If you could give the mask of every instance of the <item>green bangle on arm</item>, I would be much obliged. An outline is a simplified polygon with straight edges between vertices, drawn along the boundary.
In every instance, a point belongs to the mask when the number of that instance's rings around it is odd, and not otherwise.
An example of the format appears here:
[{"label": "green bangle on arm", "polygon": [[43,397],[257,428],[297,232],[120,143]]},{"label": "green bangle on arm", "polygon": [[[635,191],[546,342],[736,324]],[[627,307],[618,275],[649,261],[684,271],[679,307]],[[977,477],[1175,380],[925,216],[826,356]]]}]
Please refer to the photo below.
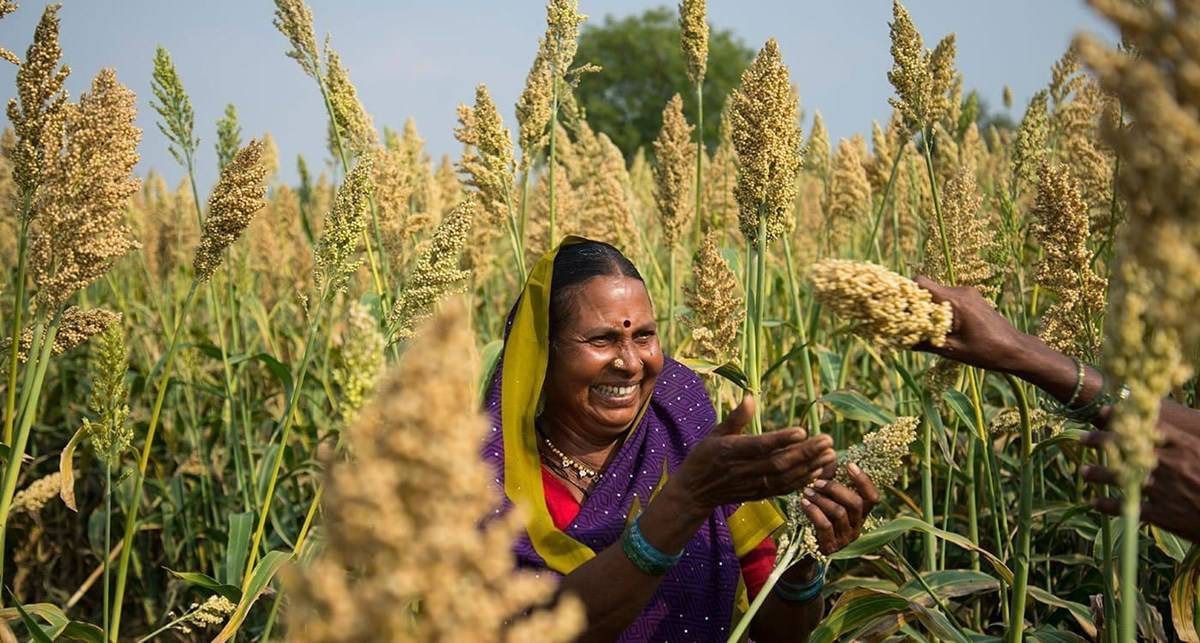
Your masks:
[{"label": "green bangle on arm", "polygon": [[1077,374],[1076,383],[1071,396],[1066,403],[1062,403],[1057,400],[1043,395],[1039,395],[1040,405],[1044,410],[1073,421],[1085,424],[1092,422],[1100,413],[1104,407],[1118,403],[1129,397],[1130,389],[1126,386],[1121,386],[1114,392],[1108,392],[1103,384],[1100,392],[1087,403],[1079,407],[1074,406],[1084,388],[1084,380],[1086,376],[1086,366],[1080,359],[1071,357],[1077,366]]},{"label": "green bangle on arm", "polygon": [[640,515],[630,525],[622,538],[622,550],[631,563],[641,571],[652,576],[662,576],[682,558],[682,551],[673,555],[663,552],[648,541],[641,532],[640,525]]},{"label": "green bangle on arm", "polygon": [[823,590],[826,568],[825,563],[819,563],[816,575],[809,581],[802,583],[792,583],[782,580],[776,583],[773,589],[774,594],[786,602],[799,603],[808,602],[819,596]]}]

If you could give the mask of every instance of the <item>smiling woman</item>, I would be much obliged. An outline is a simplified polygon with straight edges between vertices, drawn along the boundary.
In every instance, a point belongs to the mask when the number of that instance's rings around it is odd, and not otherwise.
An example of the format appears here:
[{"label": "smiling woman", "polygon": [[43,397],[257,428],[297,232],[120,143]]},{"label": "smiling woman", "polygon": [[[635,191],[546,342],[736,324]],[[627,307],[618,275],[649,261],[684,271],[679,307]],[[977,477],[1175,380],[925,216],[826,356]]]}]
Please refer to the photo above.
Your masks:
[{"label": "smiling woman", "polygon": [[[828,436],[810,438],[799,428],[758,435],[739,435],[753,414],[754,400],[748,396],[720,425],[699,376],[662,353],[652,303],[637,268],[613,246],[569,237],[558,250],[546,254],[532,271],[510,318],[501,362],[495,369],[486,405],[494,426],[483,453],[504,489],[505,503],[498,514],[516,505],[522,513],[526,532],[514,548],[520,565],[561,575],[560,590],[578,595],[587,609],[588,627],[581,640],[724,640],[750,597],[760,592],[774,563],[776,550],[771,535],[783,522],[769,498],[799,490],[831,471],[835,456]],[[794,640],[810,631],[820,619],[822,569],[810,558],[790,569],[751,621],[755,641]],[[870,480],[859,472],[851,485],[817,481],[805,507],[816,524],[828,524],[821,547],[828,554],[854,539],[878,495]]]}]

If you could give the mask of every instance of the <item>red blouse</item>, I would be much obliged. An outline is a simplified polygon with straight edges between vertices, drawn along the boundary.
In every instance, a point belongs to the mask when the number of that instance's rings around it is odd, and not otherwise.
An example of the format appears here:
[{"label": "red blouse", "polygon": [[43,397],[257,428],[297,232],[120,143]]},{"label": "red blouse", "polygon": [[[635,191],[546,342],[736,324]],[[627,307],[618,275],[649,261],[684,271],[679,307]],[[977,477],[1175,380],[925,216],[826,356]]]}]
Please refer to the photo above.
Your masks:
[{"label": "red blouse", "polygon": [[[757,595],[764,585],[774,565],[776,554],[776,546],[772,538],[768,536],[757,546],[740,559],[742,576],[751,600]],[[566,486],[543,466],[542,477],[547,507],[556,528],[565,529],[579,513],[581,506]]]}]

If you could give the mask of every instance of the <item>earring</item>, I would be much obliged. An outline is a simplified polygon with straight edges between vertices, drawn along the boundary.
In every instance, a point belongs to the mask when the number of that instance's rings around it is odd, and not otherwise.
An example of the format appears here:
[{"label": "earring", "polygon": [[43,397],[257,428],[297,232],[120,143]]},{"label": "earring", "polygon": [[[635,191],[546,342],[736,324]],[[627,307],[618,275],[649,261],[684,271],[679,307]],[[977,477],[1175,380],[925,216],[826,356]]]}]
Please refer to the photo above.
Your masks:
[{"label": "earring", "polygon": [[616,357],[612,362],[612,367],[619,369],[624,369],[626,365],[624,360],[620,357]]}]

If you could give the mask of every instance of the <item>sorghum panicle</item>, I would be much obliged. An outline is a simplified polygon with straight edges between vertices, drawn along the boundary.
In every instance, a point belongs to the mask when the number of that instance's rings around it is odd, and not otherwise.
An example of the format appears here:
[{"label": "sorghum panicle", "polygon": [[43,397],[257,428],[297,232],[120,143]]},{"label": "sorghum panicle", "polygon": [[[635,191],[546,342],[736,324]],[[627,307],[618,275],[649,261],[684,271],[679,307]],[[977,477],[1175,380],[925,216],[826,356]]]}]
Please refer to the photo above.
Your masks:
[{"label": "sorghum panicle", "polygon": [[749,243],[757,241],[760,217],[765,217],[766,243],[776,239],[783,233],[796,196],[796,177],[801,165],[801,137],[798,125],[798,98],[790,83],[788,68],[783,64],[776,40],[770,39],[742,75],[740,86],[730,98],[734,146],[738,154],[739,169],[737,192],[740,228]]},{"label": "sorghum panicle", "polygon": [[856,334],[885,348],[904,349],[925,341],[938,347],[943,344],[952,324],[952,310],[949,303],[935,304],[929,292],[910,280],[875,264],[849,260],[827,259],[814,264],[810,273],[816,299],[835,313],[854,322]]}]

